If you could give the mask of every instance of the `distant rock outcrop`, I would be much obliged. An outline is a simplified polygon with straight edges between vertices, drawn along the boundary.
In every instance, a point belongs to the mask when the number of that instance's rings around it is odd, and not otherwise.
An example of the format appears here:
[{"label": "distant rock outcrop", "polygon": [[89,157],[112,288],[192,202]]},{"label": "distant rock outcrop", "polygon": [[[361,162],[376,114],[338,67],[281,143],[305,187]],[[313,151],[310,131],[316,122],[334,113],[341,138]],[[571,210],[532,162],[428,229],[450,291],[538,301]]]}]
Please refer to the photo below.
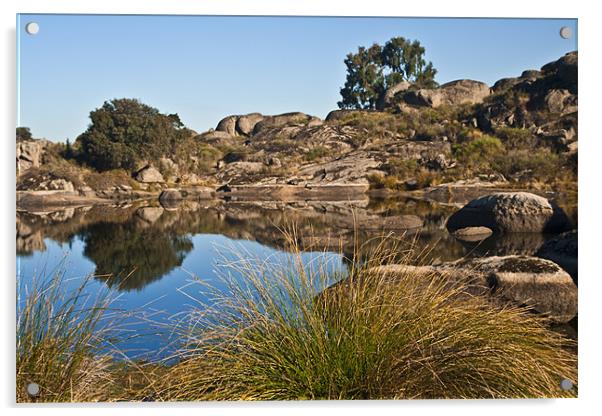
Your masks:
[{"label": "distant rock outcrop", "polygon": [[434,108],[446,105],[474,104],[483,102],[484,99],[490,95],[490,89],[488,85],[482,82],[471,80],[457,80],[442,85],[438,88],[432,89],[425,89],[411,90],[403,95],[403,101],[408,104],[419,106],[434,107]]},{"label": "distant rock outcrop", "polygon": [[49,146],[50,142],[46,140],[37,140],[33,139],[31,140],[19,140],[16,144],[16,164],[17,174],[20,175],[31,168],[40,167],[43,162],[43,157],[47,147]]},{"label": "distant rock outcrop", "polygon": [[221,120],[216,127],[215,131],[225,133],[231,136],[251,136],[258,133],[267,128],[281,127],[285,125],[318,125],[322,123],[319,118],[299,112],[292,112],[273,116],[263,115],[259,113],[252,113],[244,115],[234,115],[228,116]]}]

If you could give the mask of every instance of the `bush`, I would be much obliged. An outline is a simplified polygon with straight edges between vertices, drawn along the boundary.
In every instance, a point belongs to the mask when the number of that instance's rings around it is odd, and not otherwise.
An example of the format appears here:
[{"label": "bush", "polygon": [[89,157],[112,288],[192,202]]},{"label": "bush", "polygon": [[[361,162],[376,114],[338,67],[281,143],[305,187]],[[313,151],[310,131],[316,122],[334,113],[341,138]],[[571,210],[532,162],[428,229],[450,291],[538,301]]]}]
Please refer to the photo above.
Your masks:
[{"label": "bush", "polygon": [[[468,296],[466,282],[453,281],[445,275],[418,275],[408,268],[393,280],[375,267],[386,263],[400,253],[396,248],[385,254],[378,248],[364,256],[362,262],[350,258],[346,279],[329,288],[341,276],[326,272],[333,268],[326,263],[304,266],[298,246],[293,245],[294,256],[290,263],[277,266],[242,258],[230,262],[238,279],[224,277],[225,292],[214,289],[211,303],[220,305],[218,311],[204,304],[190,324],[186,346],[181,352],[181,359],[162,380],[161,400],[284,400],[317,399],[499,398],[575,396],[575,391],[562,391],[558,385],[563,377],[576,381],[576,356],[564,348],[572,344],[560,335],[547,329],[542,318],[530,314],[524,308],[495,306],[482,296]],[[297,241],[293,233],[289,241]]]},{"label": "bush", "polygon": [[457,160],[466,168],[473,171],[491,171],[493,168],[492,161],[504,153],[505,149],[502,143],[498,138],[486,135],[464,143],[453,145],[452,150]]},{"label": "bush", "polygon": [[16,130],[16,139],[17,141],[26,140],[30,140],[32,139],[32,135],[29,127],[17,127]]},{"label": "bush", "polygon": [[304,157],[306,161],[313,161],[317,159],[323,158],[329,154],[329,149],[323,146],[316,146],[312,148],[305,154],[305,156]]},{"label": "bush", "polygon": [[191,135],[190,131],[184,128],[177,114],[164,115],[156,109],[146,105],[134,99],[116,99],[105,102],[103,106],[91,112],[90,117],[92,122],[86,131],[77,138],[80,149],[80,161],[101,171],[119,168],[131,170],[141,161],[156,161],[164,155],[173,153],[179,141]]},{"label": "bush", "polygon": [[530,148],[535,146],[537,142],[534,134],[528,129],[506,127],[502,127],[495,130],[495,135],[500,138],[500,139],[506,148]]},{"label": "bush", "polygon": [[523,180],[528,179],[536,179],[540,181],[549,182],[559,179],[567,180],[573,175],[570,166],[565,167],[561,157],[557,154],[545,148],[529,150],[510,150],[502,156],[496,157],[492,163],[496,170],[508,178],[516,176]]}]

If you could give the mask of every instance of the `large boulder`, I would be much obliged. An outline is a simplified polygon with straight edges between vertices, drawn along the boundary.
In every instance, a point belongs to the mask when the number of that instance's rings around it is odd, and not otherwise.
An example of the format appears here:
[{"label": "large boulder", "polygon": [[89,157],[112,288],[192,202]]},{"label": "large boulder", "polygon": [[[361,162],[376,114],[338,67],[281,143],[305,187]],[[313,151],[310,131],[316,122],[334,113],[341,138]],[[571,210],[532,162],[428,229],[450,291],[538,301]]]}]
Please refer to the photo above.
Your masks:
[{"label": "large boulder", "polygon": [[570,222],[564,211],[555,204],[540,196],[524,192],[503,192],[492,194],[473,200],[449,218],[447,228],[452,232],[461,228],[482,226],[490,228],[495,232],[561,232],[571,228]]},{"label": "large boulder", "polygon": [[361,115],[366,113],[369,111],[363,110],[340,109],[336,110],[333,110],[328,113],[324,121],[335,121],[351,117],[354,115]]},{"label": "large boulder", "polygon": [[528,306],[532,311],[546,315],[552,322],[563,323],[568,322],[576,316],[578,291],[570,276],[552,261],[528,256],[505,256],[503,257],[488,257],[472,259],[465,259],[433,266],[413,266],[400,264],[381,266],[374,269],[385,276],[388,283],[395,284],[396,279],[421,278],[438,274],[452,286],[456,283],[466,284],[466,293],[476,296],[487,296],[494,304],[503,305],[508,304]]},{"label": "large boulder", "polygon": [[539,257],[553,261],[569,273],[575,282],[576,284],[578,280],[578,230],[573,230],[561,234],[543,244],[535,255]]},{"label": "large boulder", "polygon": [[304,125],[308,124],[311,120],[317,120],[317,118],[306,114],[301,112],[293,112],[272,116],[266,116],[260,121],[256,123],[253,129],[253,135],[257,134],[262,131],[268,128],[282,127],[288,125]]},{"label": "large boulder", "polygon": [[458,80],[444,84],[438,88],[434,89],[421,89],[413,91],[408,91],[403,97],[404,101],[409,104],[418,106],[437,107],[444,105],[474,104],[483,102],[484,99],[490,95],[490,89],[488,85],[482,82],[471,80]]},{"label": "large boulder", "polygon": [[577,111],[578,107],[577,99],[576,95],[572,94],[566,89],[551,89],[544,97],[544,107],[548,112],[553,113],[565,114]]},{"label": "large boulder", "polygon": [[19,140],[16,145],[16,161],[17,173],[20,174],[31,168],[39,167],[42,163],[44,153],[50,142],[43,140]]},{"label": "large boulder", "polygon": [[135,179],[140,182],[145,183],[165,183],[164,179],[161,173],[157,169],[152,166],[147,166],[138,171],[135,175]]},{"label": "large boulder", "polygon": [[461,261],[448,266],[460,268],[483,280],[494,294],[514,303],[531,307],[535,311],[547,315],[552,321],[564,323],[569,321],[576,316],[578,303],[577,298],[578,290],[570,275],[554,262],[534,257],[524,256],[506,256],[502,257],[488,257]]},{"label": "large boulder", "polygon": [[388,88],[385,93],[380,95],[377,101],[376,105],[376,109],[381,111],[393,104],[396,95],[406,91],[413,85],[407,81],[402,81]]},{"label": "large boulder", "polygon": [[541,68],[541,71],[547,79],[549,83],[553,85],[557,88],[563,88],[568,89],[571,93],[575,94],[577,93],[578,71],[578,51],[574,51],[566,54],[558,60],[548,63]]},{"label": "large boulder", "polygon": [[223,118],[218,124],[215,130],[218,131],[224,132],[231,136],[237,135],[236,134],[236,123],[238,116],[233,115]]},{"label": "large boulder", "polygon": [[247,136],[251,135],[256,124],[265,118],[262,114],[258,113],[252,113],[243,116],[239,116],[236,122],[236,130],[239,134]]}]

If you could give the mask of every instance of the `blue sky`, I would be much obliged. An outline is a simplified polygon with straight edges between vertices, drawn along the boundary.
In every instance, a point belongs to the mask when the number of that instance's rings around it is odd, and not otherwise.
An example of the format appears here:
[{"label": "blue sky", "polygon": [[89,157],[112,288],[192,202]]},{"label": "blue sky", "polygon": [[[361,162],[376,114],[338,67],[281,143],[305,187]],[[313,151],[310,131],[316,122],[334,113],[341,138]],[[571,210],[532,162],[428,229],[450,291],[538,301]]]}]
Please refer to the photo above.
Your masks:
[{"label": "blue sky", "polygon": [[[345,77],[344,56],[359,46],[385,42],[394,35],[419,40],[427,50],[427,57],[438,70],[437,81],[441,83],[462,78],[481,80],[491,85],[499,78],[519,75],[524,69],[536,69],[569,51],[577,49],[577,21],[573,19],[440,19],[418,18],[245,17],[179,16],[26,15],[17,16],[19,125],[30,127],[34,136],[56,140],[75,139],[89,124],[88,114],[106,100],[125,97],[136,98],[166,113],[178,113],[187,126],[200,132],[212,127],[226,115],[259,111],[267,115],[299,110],[322,118],[336,106]],[[24,33],[25,24],[32,21],[39,23],[40,31],[35,37]],[[561,26],[570,26],[574,36],[566,41],[558,35]]]}]

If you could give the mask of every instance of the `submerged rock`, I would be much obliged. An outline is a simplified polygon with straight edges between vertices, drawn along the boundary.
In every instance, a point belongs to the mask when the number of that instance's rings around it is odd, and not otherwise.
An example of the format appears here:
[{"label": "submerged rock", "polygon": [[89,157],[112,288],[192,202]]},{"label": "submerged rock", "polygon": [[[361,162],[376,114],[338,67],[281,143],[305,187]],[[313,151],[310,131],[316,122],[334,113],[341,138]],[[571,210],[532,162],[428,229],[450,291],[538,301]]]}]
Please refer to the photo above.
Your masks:
[{"label": "submerged rock", "polygon": [[570,229],[570,222],[567,216],[561,208],[540,196],[525,192],[504,192],[489,195],[473,200],[449,218],[446,226],[451,233],[461,228],[482,226],[490,228],[495,232],[560,232]]},{"label": "submerged rock", "polygon": [[492,235],[493,231],[489,228],[481,226],[476,227],[468,227],[459,229],[453,232],[454,237],[460,240],[472,242],[475,241],[481,241],[487,238]]}]

